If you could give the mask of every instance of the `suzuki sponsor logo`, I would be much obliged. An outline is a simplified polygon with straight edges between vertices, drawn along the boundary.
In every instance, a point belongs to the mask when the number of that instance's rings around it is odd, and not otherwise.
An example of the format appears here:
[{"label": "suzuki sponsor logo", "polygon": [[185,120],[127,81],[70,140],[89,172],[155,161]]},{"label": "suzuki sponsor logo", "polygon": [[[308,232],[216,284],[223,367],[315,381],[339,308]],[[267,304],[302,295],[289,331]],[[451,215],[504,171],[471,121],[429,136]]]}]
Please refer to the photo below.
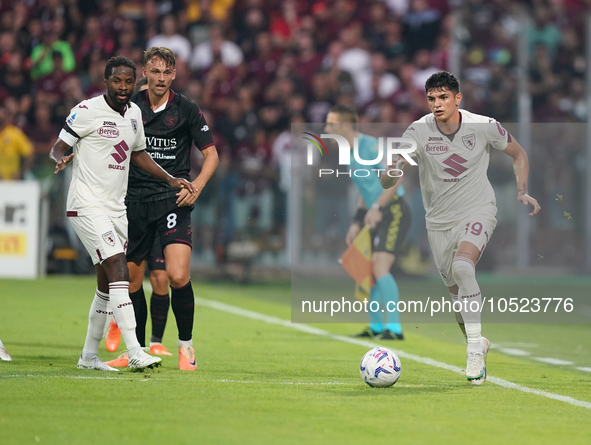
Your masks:
[{"label": "suzuki sponsor logo", "polygon": [[456,178],[466,171],[467,171],[467,168],[460,164],[466,163],[468,161],[457,154],[453,154],[453,155],[446,159],[443,163],[449,167],[444,169],[444,171],[450,174]]}]

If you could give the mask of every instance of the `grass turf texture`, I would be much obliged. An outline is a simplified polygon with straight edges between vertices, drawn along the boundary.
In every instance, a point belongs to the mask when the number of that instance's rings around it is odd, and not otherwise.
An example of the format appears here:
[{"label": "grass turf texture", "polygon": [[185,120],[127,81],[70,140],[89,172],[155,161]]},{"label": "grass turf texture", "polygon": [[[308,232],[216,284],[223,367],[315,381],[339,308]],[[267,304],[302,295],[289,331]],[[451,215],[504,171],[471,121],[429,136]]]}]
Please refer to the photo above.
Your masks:
[{"label": "grass turf texture", "polygon": [[[75,369],[82,348],[94,286],[93,278],[54,277],[37,281],[0,280],[0,335],[14,361],[0,363],[0,442],[4,445],[33,443],[62,444],[142,443],[196,444],[286,444],[319,443],[360,444],[370,440],[391,441],[401,444],[494,443],[589,443],[591,439],[591,410],[488,383],[481,387],[470,386],[460,374],[403,359],[401,378],[394,388],[373,389],[362,383],[357,368],[366,348],[200,306],[196,308],[194,339],[199,368],[196,373],[180,372],[177,367],[176,326],[171,312],[163,343],[176,356],[163,358],[163,368],[143,373],[105,373]],[[591,374],[575,370],[575,366],[591,366],[589,325],[531,325],[485,324],[484,332],[492,342],[524,342],[538,345],[530,351],[537,356],[574,360],[574,366],[555,366],[490,350],[488,364],[489,374],[526,386],[591,402]],[[195,295],[288,320],[290,316],[289,284],[247,286],[195,283]],[[465,367],[465,348],[457,325],[406,324],[404,342],[381,342],[387,346],[461,367]],[[425,292],[444,291],[430,283],[401,283],[401,291]],[[360,330],[360,325],[326,324],[316,326],[336,334],[347,334]],[[107,352],[102,344],[98,355],[106,361],[118,354]]]}]

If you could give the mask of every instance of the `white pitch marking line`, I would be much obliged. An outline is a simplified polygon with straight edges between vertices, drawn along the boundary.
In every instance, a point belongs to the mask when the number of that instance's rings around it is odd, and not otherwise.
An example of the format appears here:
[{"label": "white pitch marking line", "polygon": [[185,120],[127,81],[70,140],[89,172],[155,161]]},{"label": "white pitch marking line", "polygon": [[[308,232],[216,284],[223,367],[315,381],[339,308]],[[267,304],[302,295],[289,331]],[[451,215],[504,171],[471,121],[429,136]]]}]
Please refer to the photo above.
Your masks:
[{"label": "white pitch marking line", "polygon": [[[360,386],[360,383],[328,382],[308,382],[286,381],[252,381],[223,379],[199,379],[199,382],[221,383],[244,384],[279,385],[317,386]],[[121,380],[128,381],[125,376],[119,377],[82,376],[66,376],[44,375],[22,375],[14,374],[12,375],[0,375],[0,378],[46,378],[69,379]],[[396,387],[417,388],[435,388],[440,386],[436,385],[414,384],[397,384]],[[170,381],[183,382],[185,380],[160,378],[145,378],[137,381],[141,382],[154,381]],[[451,384],[448,388],[455,388]]]},{"label": "white pitch marking line", "polygon": [[497,350],[508,355],[519,356],[527,356],[531,354],[530,352],[524,350],[513,348],[498,348]]},{"label": "white pitch marking line", "polygon": [[575,362],[549,357],[532,357],[532,359],[540,362],[545,363],[556,365],[573,365],[574,363]]},{"label": "white pitch marking line", "polygon": [[502,343],[496,343],[492,345],[491,344],[491,349],[494,348],[503,348],[507,347],[511,348],[515,347],[516,348],[537,348],[539,345],[535,343],[513,342],[504,342]]},{"label": "white pitch marking line", "polygon": [[[302,324],[292,324],[290,320],[286,320],[219,302],[195,297],[196,304],[241,316],[268,323],[282,326],[315,335],[321,336],[348,343],[371,348],[384,346],[368,341],[338,335],[310,326]],[[487,379],[495,384],[506,388],[515,389],[523,392],[530,393],[567,403],[576,406],[591,409],[591,402],[581,401],[571,397],[552,393],[524,386],[502,379],[496,377],[488,376]],[[433,366],[441,369],[445,369],[460,374],[464,374],[464,369],[426,357],[419,356],[402,351],[390,348],[401,358],[409,359],[416,362]]]},{"label": "white pitch marking line", "polygon": [[[249,384],[278,385],[293,385],[316,386],[359,386],[359,384],[336,382],[308,382],[286,381],[279,381],[275,382],[271,381],[251,381],[222,379],[199,379],[199,382],[224,383]],[[10,375],[0,375],[0,378],[44,378],[98,380],[121,380],[128,381],[128,376],[122,375],[121,377],[81,376],[66,376],[44,375],[23,375],[14,374]],[[150,378],[139,379],[140,382],[155,381],[169,381],[184,382],[184,380],[177,379],[155,378],[150,377]],[[431,386],[417,385],[399,385],[397,386],[410,387],[429,387]]]},{"label": "white pitch marking line", "polygon": [[591,367],[578,367],[575,369],[586,372],[591,372]]}]

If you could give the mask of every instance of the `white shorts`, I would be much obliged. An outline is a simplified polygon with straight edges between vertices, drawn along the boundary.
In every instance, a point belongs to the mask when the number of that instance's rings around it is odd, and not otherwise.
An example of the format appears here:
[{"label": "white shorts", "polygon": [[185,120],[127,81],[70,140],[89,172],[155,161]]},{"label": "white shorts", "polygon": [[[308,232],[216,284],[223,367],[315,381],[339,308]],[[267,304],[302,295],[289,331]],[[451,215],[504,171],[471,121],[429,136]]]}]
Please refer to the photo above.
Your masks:
[{"label": "white shorts", "polygon": [[125,253],[127,246],[128,223],[126,214],[119,217],[113,217],[103,214],[92,214],[94,215],[74,216],[69,216],[69,219],[75,231],[91,257],[94,265],[99,264],[108,258],[120,253]]},{"label": "white shorts", "polygon": [[459,244],[465,240],[475,245],[480,251],[481,256],[492,235],[497,223],[495,215],[488,213],[483,213],[475,214],[465,219],[452,229],[445,231],[428,231],[428,236],[435,263],[442,279],[446,286],[450,287],[456,284],[452,271],[452,263],[457,251]]}]

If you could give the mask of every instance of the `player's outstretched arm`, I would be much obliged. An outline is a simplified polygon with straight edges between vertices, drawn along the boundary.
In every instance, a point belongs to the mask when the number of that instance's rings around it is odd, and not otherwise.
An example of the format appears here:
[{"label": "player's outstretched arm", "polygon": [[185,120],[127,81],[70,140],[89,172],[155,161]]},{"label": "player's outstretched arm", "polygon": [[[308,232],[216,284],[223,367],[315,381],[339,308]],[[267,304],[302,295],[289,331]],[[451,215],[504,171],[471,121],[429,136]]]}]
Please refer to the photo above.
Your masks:
[{"label": "player's outstretched arm", "polygon": [[528,184],[529,167],[527,153],[514,138],[507,146],[504,151],[508,155],[513,159],[513,168],[517,183],[518,194],[517,199],[525,205],[532,205],[534,210],[528,215],[533,216],[539,212],[541,208],[536,199],[535,199],[528,194],[527,184]]},{"label": "player's outstretched arm", "polygon": [[189,194],[186,190],[181,190],[177,195],[178,197],[176,202],[179,207],[192,205],[196,200],[207,183],[215,171],[219,163],[219,159],[216,147],[214,146],[210,146],[201,151],[204,157],[204,162],[202,166],[200,174],[192,182],[196,189],[197,193],[195,194]]},{"label": "player's outstretched arm", "polygon": [[380,180],[381,184],[384,189],[389,189],[397,185],[399,181],[402,177],[401,170],[402,172],[408,163],[404,158],[395,158],[392,165],[389,165],[386,169],[380,176]]},{"label": "player's outstretched arm", "polygon": [[62,140],[58,138],[55,143],[50,152],[49,157],[56,163],[56,167],[54,173],[55,174],[64,169],[74,158],[74,153],[67,156],[64,154],[72,147]]},{"label": "player's outstretched arm", "polygon": [[174,188],[182,188],[187,189],[189,193],[194,194],[196,193],[195,187],[189,182],[184,179],[176,178],[172,176],[163,169],[147,154],[145,150],[132,152],[131,159],[138,167],[150,174],[166,182]]}]

